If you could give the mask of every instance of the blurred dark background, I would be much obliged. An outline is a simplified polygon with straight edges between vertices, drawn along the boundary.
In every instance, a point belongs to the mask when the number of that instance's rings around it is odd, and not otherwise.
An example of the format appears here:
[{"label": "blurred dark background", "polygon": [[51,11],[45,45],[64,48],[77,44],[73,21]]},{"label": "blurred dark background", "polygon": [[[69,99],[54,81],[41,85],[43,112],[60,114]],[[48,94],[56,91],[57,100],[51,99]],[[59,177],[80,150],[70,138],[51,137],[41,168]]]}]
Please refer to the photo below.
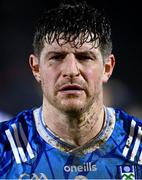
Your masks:
[{"label": "blurred dark background", "polygon": [[[5,112],[13,116],[24,109],[32,108],[41,104],[41,99],[40,90],[32,75],[31,71],[28,64],[28,59],[29,55],[32,51],[32,42],[35,22],[41,12],[48,8],[56,7],[56,4],[60,1],[54,0],[50,1],[22,0],[18,1],[2,0],[0,2],[0,75],[0,109]],[[140,8],[141,6],[139,1],[126,2],[125,5],[123,0],[115,1],[87,0],[88,3],[93,6],[104,9],[108,15],[112,25],[112,35],[114,48],[113,52],[116,58],[116,66],[111,80],[105,87],[105,99],[107,105],[112,105],[116,107],[121,107],[133,114],[141,117],[142,109],[141,100],[142,102],[142,84],[141,75],[142,71],[141,67],[142,65],[141,58],[142,54],[141,35],[141,19],[142,13]]]}]

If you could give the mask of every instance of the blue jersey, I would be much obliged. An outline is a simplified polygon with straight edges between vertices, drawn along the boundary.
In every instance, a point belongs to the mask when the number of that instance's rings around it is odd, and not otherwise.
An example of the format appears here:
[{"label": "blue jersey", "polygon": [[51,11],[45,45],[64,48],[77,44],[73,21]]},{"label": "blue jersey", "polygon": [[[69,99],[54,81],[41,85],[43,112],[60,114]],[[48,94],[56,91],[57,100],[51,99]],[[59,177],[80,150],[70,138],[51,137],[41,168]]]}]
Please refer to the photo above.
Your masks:
[{"label": "blue jersey", "polygon": [[109,108],[105,108],[105,121],[106,119],[105,127],[96,137],[81,147],[77,147],[71,144],[66,143],[64,140],[58,137],[50,130],[45,125],[42,116],[42,108],[36,108],[38,109],[23,111],[14,118],[6,122],[2,122],[0,125],[0,178],[4,179],[73,179],[77,180],[82,179],[142,179],[142,121],[139,120],[118,109]]}]

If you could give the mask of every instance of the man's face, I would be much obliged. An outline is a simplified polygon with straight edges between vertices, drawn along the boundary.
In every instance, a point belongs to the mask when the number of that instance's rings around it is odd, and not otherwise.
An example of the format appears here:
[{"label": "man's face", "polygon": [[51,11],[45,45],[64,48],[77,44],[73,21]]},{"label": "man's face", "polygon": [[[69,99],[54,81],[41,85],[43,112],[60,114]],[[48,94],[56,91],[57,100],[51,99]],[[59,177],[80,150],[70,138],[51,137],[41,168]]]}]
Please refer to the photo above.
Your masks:
[{"label": "man's face", "polygon": [[[42,48],[40,59],[30,58],[37,62],[31,62],[32,66],[37,65],[38,67],[38,71],[33,73],[36,77],[37,75],[40,79],[43,92],[43,98],[44,102],[53,106],[57,109],[63,112],[76,112],[83,111],[91,107],[91,105],[98,102],[102,96],[102,84],[107,81],[109,76],[112,71],[106,73],[106,69],[108,72],[108,67],[106,68],[106,65],[104,65],[102,56],[99,48],[92,48],[92,43],[84,43],[81,47],[77,48],[73,48],[70,43],[60,46],[54,41],[51,45],[46,43],[43,49]],[[112,66],[112,62],[107,61],[109,66]]]}]

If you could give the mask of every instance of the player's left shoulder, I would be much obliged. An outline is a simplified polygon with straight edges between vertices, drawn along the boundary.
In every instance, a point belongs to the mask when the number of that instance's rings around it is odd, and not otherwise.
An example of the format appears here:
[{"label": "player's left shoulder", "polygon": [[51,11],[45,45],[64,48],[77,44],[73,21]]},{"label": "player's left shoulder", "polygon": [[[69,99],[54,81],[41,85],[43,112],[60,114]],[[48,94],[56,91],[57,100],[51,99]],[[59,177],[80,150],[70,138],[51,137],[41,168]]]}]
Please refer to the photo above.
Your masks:
[{"label": "player's left shoulder", "polygon": [[114,109],[115,112],[116,122],[122,121],[124,125],[126,125],[128,127],[133,126],[135,126],[140,127],[138,126],[142,127],[142,119],[139,118],[132,115],[121,109]]},{"label": "player's left shoulder", "polygon": [[141,165],[142,165],[142,120],[132,115],[131,115],[124,111],[119,109],[117,109],[115,110],[116,114],[116,122],[117,124],[121,124],[122,128],[121,128],[124,133],[125,131],[125,136],[123,142],[123,149],[122,153],[125,158],[131,162]]}]

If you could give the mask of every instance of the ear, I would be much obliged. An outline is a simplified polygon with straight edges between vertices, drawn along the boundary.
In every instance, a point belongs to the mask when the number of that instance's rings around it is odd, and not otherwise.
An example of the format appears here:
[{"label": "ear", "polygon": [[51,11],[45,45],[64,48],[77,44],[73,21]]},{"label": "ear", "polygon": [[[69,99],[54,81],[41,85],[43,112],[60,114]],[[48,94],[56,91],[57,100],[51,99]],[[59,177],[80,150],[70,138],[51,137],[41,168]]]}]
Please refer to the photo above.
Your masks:
[{"label": "ear", "polygon": [[106,58],[108,59],[105,59],[104,69],[103,82],[104,83],[106,83],[109,79],[113,71],[115,64],[115,58],[113,54],[111,54]]},{"label": "ear", "polygon": [[41,81],[40,76],[39,65],[39,61],[37,57],[35,55],[31,54],[29,58],[29,63],[33,74],[36,80],[39,82]]}]

